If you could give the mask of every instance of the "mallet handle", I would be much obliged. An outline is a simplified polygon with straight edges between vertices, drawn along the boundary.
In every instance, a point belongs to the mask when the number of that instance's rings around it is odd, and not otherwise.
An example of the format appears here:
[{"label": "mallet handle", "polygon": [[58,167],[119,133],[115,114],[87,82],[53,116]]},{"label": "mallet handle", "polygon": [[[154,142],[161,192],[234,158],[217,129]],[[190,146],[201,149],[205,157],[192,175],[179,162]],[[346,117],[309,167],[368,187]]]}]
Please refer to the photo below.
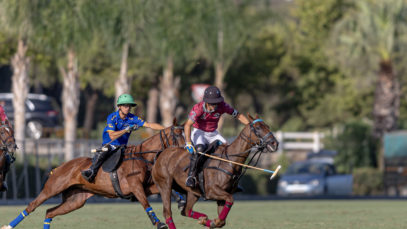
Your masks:
[{"label": "mallet handle", "polygon": [[[122,136],[128,132],[125,132],[121,134],[117,137],[113,139],[109,142],[104,145],[100,150],[105,152],[105,151],[109,150],[108,149],[104,147],[105,146],[111,143]],[[99,149],[92,149],[91,151],[92,153],[96,153]]]}]

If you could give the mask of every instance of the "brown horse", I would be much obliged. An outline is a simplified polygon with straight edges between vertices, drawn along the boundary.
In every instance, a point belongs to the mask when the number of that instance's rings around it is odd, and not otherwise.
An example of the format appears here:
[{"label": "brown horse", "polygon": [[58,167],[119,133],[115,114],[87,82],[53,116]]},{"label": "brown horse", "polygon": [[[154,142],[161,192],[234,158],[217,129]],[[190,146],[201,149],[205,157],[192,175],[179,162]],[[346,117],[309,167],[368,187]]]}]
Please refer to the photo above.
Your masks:
[{"label": "brown horse", "polygon": [[12,128],[11,125],[7,119],[6,121],[2,122],[0,122],[0,172],[0,192],[6,191],[7,190],[7,186],[5,182],[6,176],[6,175],[10,161],[8,163],[7,161],[7,157],[11,158],[14,154],[17,148],[14,137],[14,133]]},{"label": "brown horse", "polygon": [[[80,157],[67,162],[52,170],[41,192],[27,207],[20,215],[7,226],[3,226],[2,229],[14,228],[24,217],[32,212],[46,200],[61,193],[62,195],[62,204],[47,210],[43,228],[48,228],[52,219],[56,216],[66,214],[82,207],[89,198],[94,195],[99,195],[110,198],[117,198],[118,196],[111,182],[110,174],[100,169],[93,183],[88,182],[81,176],[81,171],[87,168],[91,165],[91,159],[87,157]],[[168,227],[157,218],[148,201],[146,196],[159,193],[151,178],[151,171],[154,161],[160,152],[164,149],[172,146],[176,147],[186,144],[182,134],[183,130],[183,126],[176,126],[176,122],[174,119],[174,126],[165,129],[136,146],[128,146],[125,151],[123,161],[117,170],[121,190],[123,195],[134,195],[146,211],[154,226],[158,228],[166,228]]]},{"label": "brown horse", "polygon": [[[198,188],[191,189],[184,184],[187,177],[187,167],[189,163],[189,154],[186,150],[179,148],[171,148],[163,151],[153,167],[152,177],[160,192],[164,207],[164,216],[170,229],[176,228],[172,218],[170,194],[172,188],[181,188],[187,191],[187,201],[186,206],[181,214],[199,220],[200,223],[210,228],[219,227],[223,227],[228,213],[233,204],[233,193],[242,174],[242,167],[226,162],[209,158],[205,162],[203,171],[204,185],[203,192]],[[272,152],[276,151],[278,147],[278,143],[267,125],[260,119],[255,120],[248,114],[250,124],[246,125],[237,138],[228,146],[222,145],[215,151],[215,155],[239,163],[244,163],[251,152],[262,152],[265,150]],[[217,200],[219,217],[213,221],[207,219],[206,215],[201,213],[192,211],[192,208],[201,195],[206,199]]]}]

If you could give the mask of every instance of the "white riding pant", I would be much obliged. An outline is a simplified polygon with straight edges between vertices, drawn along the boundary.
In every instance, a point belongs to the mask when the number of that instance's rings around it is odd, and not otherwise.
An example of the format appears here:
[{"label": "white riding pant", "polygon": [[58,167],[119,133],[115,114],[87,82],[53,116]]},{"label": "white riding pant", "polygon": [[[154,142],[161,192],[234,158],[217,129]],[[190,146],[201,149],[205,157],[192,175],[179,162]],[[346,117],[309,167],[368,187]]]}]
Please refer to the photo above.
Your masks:
[{"label": "white riding pant", "polygon": [[208,145],[213,142],[217,140],[221,141],[223,144],[227,144],[227,142],[224,137],[223,138],[217,130],[216,130],[212,132],[206,132],[202,130],[194,128],[191,133],[192,139],[193,144],[196,146],[199,144]]}]

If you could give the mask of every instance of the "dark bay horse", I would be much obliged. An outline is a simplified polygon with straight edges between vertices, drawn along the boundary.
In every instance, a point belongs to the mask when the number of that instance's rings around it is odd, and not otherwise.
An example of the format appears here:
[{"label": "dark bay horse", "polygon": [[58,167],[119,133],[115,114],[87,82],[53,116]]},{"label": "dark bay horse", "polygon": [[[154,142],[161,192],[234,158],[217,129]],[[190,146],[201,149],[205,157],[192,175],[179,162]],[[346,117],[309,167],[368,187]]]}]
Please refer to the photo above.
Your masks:
[{"label": "dark bay horse", "polygon": [[[43,228],[49,228],[52,219],[56,216],[66,214],[82,207],[89,198],[94,195],[98,195],[110,198],[118,198],[110,178],[110,173],[105,172],[100,168],[93,183],[88,182],[81,176],[81,171],[87,168],[91,165],[91,158],[85,157],[80,157],[64,163],[51,171],[48,179],[39,195],[27,207],[19,216],[8,225],[1,228],[8,229],[13,228],[26,216],[32,212],[46,200],[61,193],[62,195],[62,204],[47,210]],[[123,195],[128,195],[133,194],[141,204],[147,213],[154,226],[160,229],[168,227],[158,219],[147,200],[147,196],[159,193],[151,178],[151,169],[157,154],[164,149],[172,146],[176,147],[184,145],[185,141],[182,134],[183,130],[183,126],[176,126],[176,122],[174,119],[174,125],[163,130],[136,146],[128,146],[125,151],[123,161],[117,171],[121,189]]]},{"label": "dark bay horse", "polygon": [[14,137],[14,132],[8,120],[0,122],[0,192],[6,191],[7,187],[5,181],[6,175],[8,168],[5,167],[9,166],[7,164],[7,156],[11,157],[14,155],[15,151],[17,148]]},{"label": "dark bay horse", "polygon": [[[186,206],[181,214],[199,220],[200,223],[211,228],[224,226],[226,218],[233,204],[233,198],[232,194],[235,190],[242,171],[242,167],[223,161],[208,158],[204,165],[203,175],[204,179],[204,193],[198,188],[191,189],[184,184],[187,177],[187,167],[189,163],[190,154],[185,150],[181,148],[171,148],[163,151],[153,167],[152,177],[160,192],[164,207],[164,216],[170,229],[176,229],[175,225],[172,219],[171,202],[171,189],[177,187],[187,191],[187,201]],[[262,152],[265,150],[272,152],[278,150],[278,143],[267,125],[260,119],[255,120],[248,114],[250,124],[246,125],[237,138],[229,145],[222,145],[215,151],[214,155],[239,163],[244,163],[251,152]],[[200,196],[217,201],[218,207],[218,218],[213,221],[208,219],[206,215],[201,213],[192,211],[194,205]]]}]

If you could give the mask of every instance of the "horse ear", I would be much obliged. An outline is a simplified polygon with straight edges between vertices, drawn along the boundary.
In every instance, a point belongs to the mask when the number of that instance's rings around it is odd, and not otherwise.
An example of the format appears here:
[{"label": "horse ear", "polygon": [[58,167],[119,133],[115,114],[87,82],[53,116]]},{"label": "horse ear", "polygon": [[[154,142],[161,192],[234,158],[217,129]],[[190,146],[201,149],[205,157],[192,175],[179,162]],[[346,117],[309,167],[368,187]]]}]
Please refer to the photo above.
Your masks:
[{"label": "horse ear", "polygon": [[247,117],[248,117],[250,122],[253,122],[254,119],[253,118],[249,113],[247,113]]},{"label": "horse ear", "polygon": [[177,120],[174,116],[173,122],[173,126],[176,126],[177,124]]}]

